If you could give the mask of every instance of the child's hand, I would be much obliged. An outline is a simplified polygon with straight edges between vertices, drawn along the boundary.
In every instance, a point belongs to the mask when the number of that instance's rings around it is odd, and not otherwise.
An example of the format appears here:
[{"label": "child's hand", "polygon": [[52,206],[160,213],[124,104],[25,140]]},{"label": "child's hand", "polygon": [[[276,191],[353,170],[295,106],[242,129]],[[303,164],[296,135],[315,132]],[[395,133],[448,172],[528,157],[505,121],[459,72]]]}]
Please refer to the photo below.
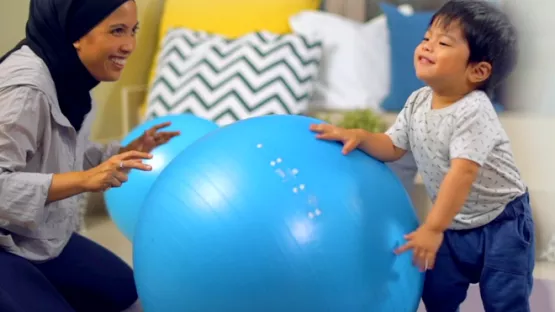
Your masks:
[{"label": "child's hand", "polygon": [[328,124],[313,124],[310,126],[310,130],[318,133],[316,137],[319,139],[334,141],[341,141],[344,146],[342,152],[346,155],[359,146],[362,140],[358,129],[346,129],[335,126]]},{"label": "child's hand", "polygon": [[444,235],[443,232],[428,227],[424,224],[415,231],[405,236],[408,242],[394,251],[397,255],[410,249],[414,249],[414,258],[413,262],[423,271],[430,269],[433,269],[435,262],[437,252],[443,240]]}]

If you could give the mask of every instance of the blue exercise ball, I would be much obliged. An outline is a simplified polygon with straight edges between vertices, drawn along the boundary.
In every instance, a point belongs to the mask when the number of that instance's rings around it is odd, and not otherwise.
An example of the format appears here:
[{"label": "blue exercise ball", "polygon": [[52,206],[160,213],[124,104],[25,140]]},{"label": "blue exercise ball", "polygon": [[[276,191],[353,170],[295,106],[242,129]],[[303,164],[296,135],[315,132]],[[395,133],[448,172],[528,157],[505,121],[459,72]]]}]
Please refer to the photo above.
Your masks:
[{"label": "blue exercise ball", "polygon": [[197,141],[179,154],[159,177],[145,201],[138,223],[134,246],[134,271],[139,295],[146,311],[177,311],[200,312],[228,311],[257,312],[319,312],[323,311],[352,312],[414,312],[418,307],[424,275],[412,263],[412,251],[396,256],[393,249],[404,243],[404,235],[418,228],[418,221],[410,200],[400,181],[385,164],[357,150],[346,156],[341,153],[341,144],[316,139],[308,125],[321,121],[309,117],[290,115],[274,115],[246,119],[221,128]]},{"label": "blue exercise ball", "polygon": [[214,122],[201,118],[191,114],[177,114],[175,115],[167,115],[146,121],[132,130],[121,142],[122,146],[126,146],[145,132],[154,126],[169,121],[171,125],[159,131],[181,131],[180,135],[173,138],[169,142],[154,149],[151,153],[153,157],[143,162],[152,166],[152,171],[131,170],[128,176],[128,181],[118,188],[112,188],[104,193],[107,209],[113,221],[126,238],[132,241],[139,212],[145,197],[154,182],[160,173],[172,160],[176,156],[185,148],[198,139],[219,127]]}]

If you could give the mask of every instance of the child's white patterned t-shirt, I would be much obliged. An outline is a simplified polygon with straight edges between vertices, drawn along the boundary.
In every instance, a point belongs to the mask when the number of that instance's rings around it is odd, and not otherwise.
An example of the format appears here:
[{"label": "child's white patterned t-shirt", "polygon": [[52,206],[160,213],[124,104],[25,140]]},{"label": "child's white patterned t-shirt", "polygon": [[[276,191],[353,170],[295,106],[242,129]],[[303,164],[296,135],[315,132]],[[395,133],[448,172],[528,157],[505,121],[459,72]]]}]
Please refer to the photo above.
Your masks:
[{"label": "child's white patterned t-shirt", "polygon": [[398,148],[412,151],[419,171],[431,200],[435,202],[440,186],[450,167],[450,160],[456,158],[464,158],[478,163],[481,167],[479,174],[463,207],[452,223],[450,229],[469,229],[484,225],[496,218],[510,201],[526,192],[526,187],[515,164],[508,137],[501,124],[490,100],[484,92],[478,90],[470,93],[457,102],[443,109],[431,109],[433,91],[428,87],[424,87],[411,94],[405,106],[398,116],[396,121],[386,132]]}]

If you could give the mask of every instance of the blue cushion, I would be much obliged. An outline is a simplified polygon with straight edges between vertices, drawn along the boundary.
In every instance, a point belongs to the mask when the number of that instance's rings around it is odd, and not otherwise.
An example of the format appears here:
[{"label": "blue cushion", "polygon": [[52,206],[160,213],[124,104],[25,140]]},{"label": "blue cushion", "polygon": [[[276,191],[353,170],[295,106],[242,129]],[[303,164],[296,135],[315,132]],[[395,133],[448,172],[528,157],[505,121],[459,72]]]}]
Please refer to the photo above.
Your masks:
[{"label": "blue cushion", "polygon": [[398,112],[402,109],[411,93],[424,86],[424,83],[416,77],[413,59],[415,49],[422,40],[430,22],[434,12],[415,12],[414,14],[407,16],[399,12],[397,6],[385,3],[380,3],[381,9],[386,17],[389,31],[389,38],[391,50],[391,70],[390,93],[381,104],[381,108],[385,111]]}]

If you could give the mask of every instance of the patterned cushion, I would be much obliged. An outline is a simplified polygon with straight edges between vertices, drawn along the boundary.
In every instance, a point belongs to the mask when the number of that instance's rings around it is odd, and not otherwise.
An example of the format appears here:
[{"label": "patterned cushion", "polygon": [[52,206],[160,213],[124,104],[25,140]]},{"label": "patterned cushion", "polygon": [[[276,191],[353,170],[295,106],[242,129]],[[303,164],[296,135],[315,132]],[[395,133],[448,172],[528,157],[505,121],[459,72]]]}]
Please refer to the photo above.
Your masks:
[{"label": "patterned cushion", "polygon": [[322,53],[321,41],[312,41],[302,36],[294,34],[279,35],[268,32],[254,32],[236,39],[230,39],[220,36],[183,28],[177,28],[169,31],[165,37],[154,81],[148,96],[146,119],[168,114],[189,113],[212,120],[222,126],[241,119],[268,114],[299,114],[305,111],[313,91],[314,82],[317,77]]}]

